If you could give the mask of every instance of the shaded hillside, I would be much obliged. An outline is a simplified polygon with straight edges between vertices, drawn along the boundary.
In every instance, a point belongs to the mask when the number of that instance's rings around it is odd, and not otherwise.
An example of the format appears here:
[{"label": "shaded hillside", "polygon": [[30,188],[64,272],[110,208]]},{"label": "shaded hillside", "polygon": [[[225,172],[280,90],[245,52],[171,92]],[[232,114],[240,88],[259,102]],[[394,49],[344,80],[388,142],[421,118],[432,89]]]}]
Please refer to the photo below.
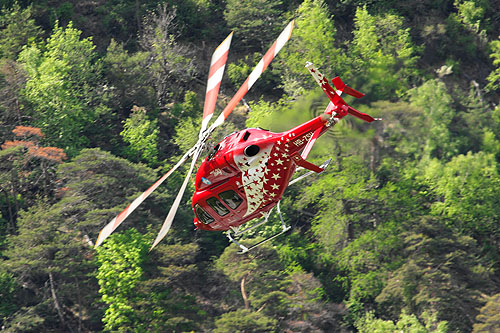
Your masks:
[{"label": "shaded hillside", "polygon": [[[396,331],[450,332],[499,330],[500,284],[500,173],[500,2],[496,0],[413,1],[262,1],[157,1],[114,0],[110,1],[5,0],[0,15],[0,325],[10,332],[73,331],[355,332]],[[101,228],[175,164],[194,143],[199,130],[211,53],[231,31],[235,31],[216,111],[221,111],[289,20],[296,19],[292,38],[228,119],[209,141],[214,144],[228,133],[247,127],[263,127],[279,133],[322,113],[328,102],[303,65],[311,61],[330,78],[339,75],[344,82],[367,95],[360,100],[346,99],[353,107],[384,120],[367,124],[348,116],[317,141],[308,160],[317,164],[333,157],[329,170],[288,188],[281,205],[286,221],[294,229],[250,253],[240,256],[222,233],[194,231],[190,198],[195,188],[191,183],[168,236],[153,252],[147,252],[182,183],[185,166],[172,176],[97,250],[92,247]],[[274,215],[270,223],[244,239],[251,244],[275,232],[280,220]]]}]

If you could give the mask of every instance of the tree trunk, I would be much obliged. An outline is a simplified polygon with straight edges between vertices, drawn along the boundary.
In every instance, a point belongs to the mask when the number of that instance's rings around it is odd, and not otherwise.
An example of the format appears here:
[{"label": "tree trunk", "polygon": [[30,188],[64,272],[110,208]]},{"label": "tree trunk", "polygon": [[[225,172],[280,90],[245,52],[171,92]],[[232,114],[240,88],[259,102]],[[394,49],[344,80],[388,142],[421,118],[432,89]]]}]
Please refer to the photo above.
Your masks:
[{"label": "tree trunk", "polygon": [[67,325],[64,319],[63,313],[56,295],[54,283],[53,276],[52,272],[49,272],[49,276],[50,286],[52,296],[56,310],[60,319],[62,325],[69,328],[69,329],[72,333],[73,331],[69,325]]},{"label": "tree trunk", "polygon": [[14,221],[14,217],[12,209],[12,205],[7,192],[6,190],[2,190],[2,192],[4,192],[5,199],[7,204],[9,215],[9,222],[12,233],[14,233],[18,230],[16,230],[16,226]]},{"label": "tree trunk", "polygon": [[244,276],[243,277],[241,281],[241,285],[240,283],[242,297],[244,301],[245,307],[245,309],[250,309],[248,298],[246,293],[245,288],[246,278],[248,274]]}]

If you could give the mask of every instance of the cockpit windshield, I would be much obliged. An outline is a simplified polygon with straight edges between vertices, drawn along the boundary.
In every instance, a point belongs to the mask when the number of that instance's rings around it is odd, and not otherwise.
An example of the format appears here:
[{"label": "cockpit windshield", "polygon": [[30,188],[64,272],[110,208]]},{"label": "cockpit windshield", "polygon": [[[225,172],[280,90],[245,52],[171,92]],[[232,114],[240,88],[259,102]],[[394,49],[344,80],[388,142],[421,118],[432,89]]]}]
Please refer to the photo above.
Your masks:
[{"label": "cockpit windshield", "polygon": [[195,207],[195,211],[196,215],[201,222],[205,224],[210,224],[210,223],[214,222],[214,220],[211,215],[204,210],[203,209],[199,204],[196,204]]}]

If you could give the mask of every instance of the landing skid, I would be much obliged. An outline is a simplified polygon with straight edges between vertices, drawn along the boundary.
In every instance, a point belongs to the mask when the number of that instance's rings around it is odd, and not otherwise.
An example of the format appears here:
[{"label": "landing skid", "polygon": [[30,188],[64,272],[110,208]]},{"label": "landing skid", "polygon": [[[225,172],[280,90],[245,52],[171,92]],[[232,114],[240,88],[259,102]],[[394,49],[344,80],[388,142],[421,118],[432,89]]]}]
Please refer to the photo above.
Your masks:
[{"label": "landing skid", "polygon": [[267,238],[249,247],[247,247],[233,238],[240,236],[246,232],[256,228],[261,225],[267,222],[270,215],[272,211],[272,209],[268,212],[264,214],[264,219],[256,224],[250,227],[246,228],[242,230],[239,230],[239,227],[227,231],[226,235],[231,242],[239,246],[241,250],[237,253],[243,254],[271,240],[277,237],[291,229],[291,226],[287,226],[284,221],[280,208],[280,202],[278,202],[276,206],[278,214],[280,218],[282,230],[274,235]]},{"label": "landing skid", "polygon": [[[283,234],[292,228],[291,226],[287,226],[284,221],[280,208],[280,200],[276,206],[277,210],[281,223],[282,230],[274,235],[267,238],[249,247],[247,247],[233,238],[240,236],[246,232],[254,229],[267,222],[272,210],[264,214],[264,219],[261,221],[250,227],[240,230],[240,227],[234,227],[226,232],[226,235],[230,241],[240,247],[241,251],[237,252],[241,254],[246,253],[255,248]],[[295,179],[288,184],[291,185],[315,173],[314,171],[311,171]],[[331,158],[323,163],[320,167],[324,171],[328,166],[331,161]]]}]

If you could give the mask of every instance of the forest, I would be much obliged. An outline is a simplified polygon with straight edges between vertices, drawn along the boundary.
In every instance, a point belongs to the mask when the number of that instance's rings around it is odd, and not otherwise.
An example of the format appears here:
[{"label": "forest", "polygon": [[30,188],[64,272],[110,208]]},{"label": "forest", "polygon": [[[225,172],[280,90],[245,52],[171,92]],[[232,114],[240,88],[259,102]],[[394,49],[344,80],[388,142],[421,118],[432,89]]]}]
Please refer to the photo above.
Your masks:
[{"label": "forest", "polygon": [[[0,328],[7,332],[500,332],[500,192],[500,31],[500,0],[182,0],[0,0]],[[169,234],[154,250],[148,251],[180,188],[189,165],[183,165],[140,206],[99,248],[94,247],[99,231],[141,193],[167,172],[198,139],[211,54],[232,30],[233,39],[215,113],[219,114],[281,31],[294,18],[295,27],[290,40],[221,127],[209,138],[211,146],[233,131],[256,126],[280,133],[321,114],[329,101],[303,65],[309,60],[330,78],[339,75],[345,83],[367,95],[361,99],[345,98],[355,109],[383,119],[369,124],[348,115],[318,140],[307,160],[318,165],[332,157],[328,170],[287,188],[281,204],[284,220],[293,230],[243,255],[222,233],[194,229],[191,199],[195,186],[190,182]],[[273,214],[267,224],[245,235],[244,242],[255,243],[280,229],[279,217]]]}]

